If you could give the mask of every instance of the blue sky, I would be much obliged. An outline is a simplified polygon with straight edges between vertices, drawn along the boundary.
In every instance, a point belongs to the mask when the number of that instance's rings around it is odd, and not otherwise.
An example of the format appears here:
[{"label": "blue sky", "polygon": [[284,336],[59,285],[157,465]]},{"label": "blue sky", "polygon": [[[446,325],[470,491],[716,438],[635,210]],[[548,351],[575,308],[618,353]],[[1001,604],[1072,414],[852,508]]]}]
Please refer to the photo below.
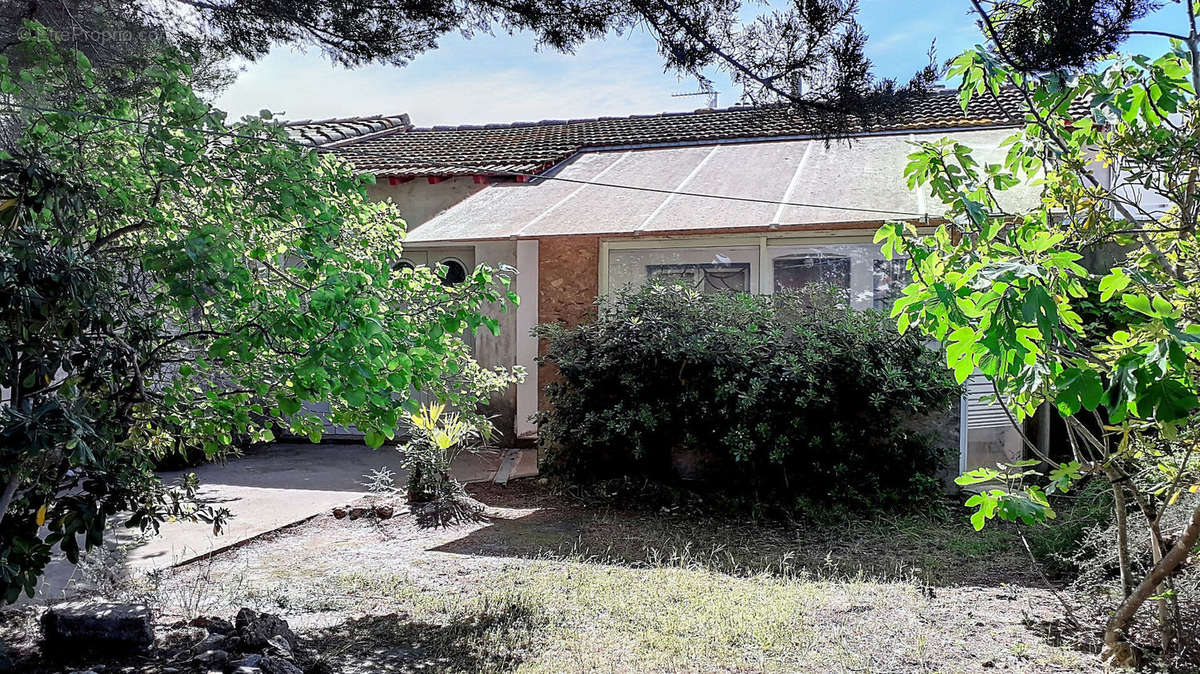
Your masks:
[{"label": "blue sky", "polygon": [[[574,55],[536,49],[530,35],[478,35],[469,40],[453,35],[442,40],[439,48],[420,56],[406,67],[373,66],[352,70],[332,66],[321,54],[280,47],[259,62],[247,64],[237,81],[214,102],[234,115],[255,114],[264,107],[293,119],[339,117],[407,112],[418,126],[528,121],[689,110],[705,105],[704,97],[674,98],[671,93],[696,91],[696,81],[664,73],[654,40],[641,31],[584,44]],[[870,37],[868,51],[880,75],[905,79],[923,65],[930,41],[936,37],[939,58],[944,59],[979,41],[978,31],[967,13],[967,0],[862,0],[860,20]],[[1170,1],[1159,13],[1144,20],[1138,27],[1181,30],[1182,7]],[[737,104],[739,92],[723,77],[715,73],[721,106]],[[1139,37],[1127,44],[1128,49],[1158,53],[1167,47],[1160,38]]]}]

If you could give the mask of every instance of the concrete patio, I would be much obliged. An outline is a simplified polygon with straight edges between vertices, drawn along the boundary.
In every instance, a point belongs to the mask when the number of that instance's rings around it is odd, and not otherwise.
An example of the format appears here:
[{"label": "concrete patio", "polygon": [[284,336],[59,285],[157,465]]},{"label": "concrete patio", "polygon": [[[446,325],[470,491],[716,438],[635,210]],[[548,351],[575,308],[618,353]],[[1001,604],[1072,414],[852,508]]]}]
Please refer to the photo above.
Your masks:
[{"label": "concrete patio", "polygon": [[[112,547],[123,546],[127,552],[127,564],[131,571],[149,571],[178,565],[304,520],[368,494],[363,483],[368,472],[385,467],[394,471],[397,485],[402,486],[406,476],[399,453],[392,450],[372,450],[364,445],[278,444],[259,449],[223,464],[210,464],[179,472],[161,474],[165,482],[175,481],[186,472],[194,472],[201,482],[200,499],[213,506],[227,508],[233,515],[220,535],[214,535],[211,527],[200,523],[170,522],[163,525],[159,534],[142,540],[137,530],[116,529],[107,543]],[[537,474],[536,450],[492,449],[461,454],[454,463],[454,475],[462,482],[498,481]],[[61,559],[53,562],[44,577],[38,601],[54,601],[69,593],[80,580],[76,567]]]}]

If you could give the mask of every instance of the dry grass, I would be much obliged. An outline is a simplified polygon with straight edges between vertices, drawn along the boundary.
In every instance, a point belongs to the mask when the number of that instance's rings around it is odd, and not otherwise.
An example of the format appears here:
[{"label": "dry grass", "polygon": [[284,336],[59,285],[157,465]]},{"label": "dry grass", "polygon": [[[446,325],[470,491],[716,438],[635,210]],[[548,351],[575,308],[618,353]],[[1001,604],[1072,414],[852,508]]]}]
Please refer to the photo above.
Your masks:
[{"label": "dry grass", "polygon": [[[1059,645],[1036,629],[1058,615],[1054,599],[1038,584],[1018,543],[1001,528],[977,534],[962,522],[909,518],[812,528],[587,507],[523,482],[506,487],[475,488],[471,494],[487,505],[488,520],[428,530],[406,511],[389,520],[339,520],[326,516],[163,575],[137,588],[163,609],[163,622],[201,612],[227,616],[243,605],[283,615],[322,656],[327,671],[354,674],[413,672],[986,672],[997,671],[1079,672],[1099,670],[1096,657]],[[33,621],[29,615],[0,623],[0,636],[13,644]]]},{"label": "dry grass", "polygon": [[1003,529],[976,535],[962,521],[942,522],[914,518],[813,529],[581,507],[524,483],[505,490],[493,487],[473,493],[489,507],[489,521],[430,530],[420,528],[408,514],[380,523],[338,521],[327,517],[218,557],[214,566],[183,571],[162,582],[187,584],[191,575],[235,579],[243,594],[228,600],[285,614],[321,650],[333,671],[352,673],[426,672],[705,672],[796,671],[829,672],[1094,671],[1096,658],[1050,642],[1028,626],[1056,616],[1054,600],[1037,583],[1019,546]]}]

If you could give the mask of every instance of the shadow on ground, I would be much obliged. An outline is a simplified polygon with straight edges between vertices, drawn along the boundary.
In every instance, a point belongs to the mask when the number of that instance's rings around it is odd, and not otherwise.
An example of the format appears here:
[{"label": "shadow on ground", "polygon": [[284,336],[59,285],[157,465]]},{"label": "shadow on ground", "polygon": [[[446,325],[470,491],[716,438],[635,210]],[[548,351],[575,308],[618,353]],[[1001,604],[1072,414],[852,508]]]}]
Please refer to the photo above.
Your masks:
[{"label": "shadow on ground", "polygon": [[571,559],[631,566],[692,566],[734,575],[769,574],[784,575],[805,574],[814,578],[842,579],[858,577],[881,580],[913,581],[928,586],[984,586],[1017,585],[1044,588],[1015,532],[998,526],[976,533],[964,518],[900,517],[811,526],[586,506],[569,502],[531,484],[517,482],[506,487],[479,484],[470,489],[472,496],[488,506],[493,515],[488,524],[429,550],[454,554],[493,557]]},{"label": "shadow on ground", "polygon": [[428,671],[500,672],[515,671],[525,658],[537,651],[540,643],[538,614],[517,600],[484,607],[481,611],[440,624],[409,620],[404,613],[353,619],[314,634],[306,643],[319,653],[328,670],[348,674],[385,674]]}]

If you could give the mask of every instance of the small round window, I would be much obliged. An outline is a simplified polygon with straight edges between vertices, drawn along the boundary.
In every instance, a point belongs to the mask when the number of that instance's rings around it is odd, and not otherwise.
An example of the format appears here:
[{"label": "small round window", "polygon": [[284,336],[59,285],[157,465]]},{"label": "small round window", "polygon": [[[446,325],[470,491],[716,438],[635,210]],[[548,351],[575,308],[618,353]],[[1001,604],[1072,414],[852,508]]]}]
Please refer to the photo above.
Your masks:
[{"label": "small round window", "polygon": [[463,263],[455,259],[451,258],[442,261],[441,264],[445,266],[445,270],[442,282],[444,285],[453,286],[461,283],[465,281],[467,276],[467,272]]}]

